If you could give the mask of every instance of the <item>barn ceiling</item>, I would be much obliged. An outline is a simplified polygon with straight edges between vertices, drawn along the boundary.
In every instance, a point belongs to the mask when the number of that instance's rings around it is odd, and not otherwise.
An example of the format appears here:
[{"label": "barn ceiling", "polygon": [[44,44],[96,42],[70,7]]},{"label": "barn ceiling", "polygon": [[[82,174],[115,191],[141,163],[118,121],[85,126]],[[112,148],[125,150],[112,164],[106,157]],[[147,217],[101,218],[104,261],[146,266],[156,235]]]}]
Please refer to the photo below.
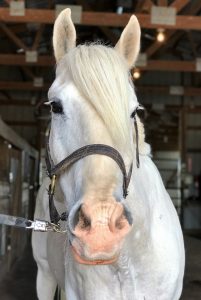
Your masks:
[{"label": "barn ceiling", "polygon": [[[0,7],[0,107],[4,107],[29,108],[35,111],[35,116],[44,118],[45,111],[41,104],[46,98],[47,91],[54,78],[55,66],[52,48],[52,31],[55,18],[55,8],[57,4],[72,5],[81,5],[83,9],[81,23],[76,26],[78,34],[78,44],[87,41],[93,41],[98,39],[109,45],[114,45],[117,41],[123,28],[127,22],[131,14],[136,14],[142,27],[141,52],[146,55],[146,65],[138,67],[142,77],[134,82],[140,94],[146,93],[176,96],[170,93],[169,85],[175,85],[175,81],[170,79],[168,85],[148,84],[153,73],[157,71],[162,75],[172,72],[178,73],[180,79],[176,85],[185,85],[182,91],[183,96],[195,97],[201,94],[200,85],[201,81],[200,72],[198,72],[198,62],[201,55],[201,0],[158,0],[154,1],[148,0],[87,0],[63,1],[43,0],[25,1],[26,7],[26,13],[24,17],[18,17],[10,16],[9,9],[9,0],[0,0]],[[172,7],[176,9],[176,25],[158,25],[151,22],[151,11],[153,6]],[[36,62],[26,62],[25,56],[28,51],[36,51],[38,57]],[[163,28],[165,35],[165,43],[159,43],[156,38],[158,28]],[[11,119],[7,122],[15,126],[19,125],[19,120],[14,124]],[[29,124],[24,122],[24,126],[33,126],[33,119]],[[43,83],[37,83],[37,78],[43,78]]]}]

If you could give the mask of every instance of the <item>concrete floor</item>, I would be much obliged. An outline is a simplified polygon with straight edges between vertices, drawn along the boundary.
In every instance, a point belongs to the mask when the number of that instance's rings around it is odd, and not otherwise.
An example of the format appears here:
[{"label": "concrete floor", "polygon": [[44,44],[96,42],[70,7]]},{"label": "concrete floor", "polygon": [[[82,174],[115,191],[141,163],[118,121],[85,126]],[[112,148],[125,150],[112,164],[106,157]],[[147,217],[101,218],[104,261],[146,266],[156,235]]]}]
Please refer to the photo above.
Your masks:
[{"label": "concrete floor", "polygon": [[[36,267],[35,263],[32,258],[30,246],[26,248],[24,253],[22,257],[17,260],[10,273],[5,275],[0,284],[0,300],[37,300],[35,287],[36,273]],[[186,255],[186,267],[183,292],[180,300],[201,300],[201,240],[189,237],[185,237]]]}]

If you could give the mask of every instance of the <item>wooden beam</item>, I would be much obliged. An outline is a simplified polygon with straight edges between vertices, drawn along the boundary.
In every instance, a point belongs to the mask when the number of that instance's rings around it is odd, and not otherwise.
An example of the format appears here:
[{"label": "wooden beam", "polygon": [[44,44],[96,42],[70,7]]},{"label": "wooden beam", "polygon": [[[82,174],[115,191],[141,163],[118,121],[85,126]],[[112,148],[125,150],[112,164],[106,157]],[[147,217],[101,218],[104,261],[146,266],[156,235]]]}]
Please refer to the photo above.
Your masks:
[{"label": "wooden beam", "polygon": [[176,0],[172,3],[171,3],[170,7],[172,7],[176,8],[177,14],[191,1],[189,0]]},{"label": "wooden beam", "polygon": [[[196,105],[193,107],[189,106],[191,105],[186,105],[185,107],[185,111],[190,114],[201,114],[201,106],[197,105]],[[183,106],[179,105],[165,105],[164,111],[168,111],[173,112],[171,111],[178,112],[182,109]],[[145,107],[149,112],[152,111],[152,105],[150,104],[146,104],[144,105]]]},{"label": "wooden beam", "polygon": [[[27,31],[27,29],[26,24],[12,24],[8,27],[13,33],[17,34],[15,33],[21,33]],[[0,33],[0,37],[4,37],[7,36],[3,31]]]},{"label": "wooden beam", "polygon": [[[17,90],[38,91],[47,91],[51,85],[51,82],[46,83],[41,87],[34,87],[33,82],[13,81],[0,81],[0,89],[1,91],[12,90]],[[178,98],[178,95],[172,94],[170,94],[170,86],[164,86],[144,85],[140,85],[136,84],[136,89],[137,93],[138,91],[142,93],[147,93],[168,94],[171,96],[177,96]],[[201,94],[201,88],[191,87],[190,86],[186,87],[185,86],[183,87],[184,91],[184,96],[194,96],[199,97]],[[8,103],[6,99],[4,99],[5,103]],[[9,99],[9,101],[13,102],[13,99]],[[0,98],[0,102],[2,101]],[[27,103],[27,101],[24,102]]]},{"label": "wooden beam", "polygon": [[21,66],[22,69],[25,74],[33,80],[35,80],[33,79],[37,76],[35,76],[30,68],[26,66]]},{"label": "wooden beam", "polygon": [[53,56],[44,56],[46,55],[40,56],[38,57],[38,61],[34,63],[35,62],[30,63],[26,62],[25,57],[25,55],[17,54],[0,54],[0,65],[4,65],[29,66],[51,66],[55,65],[55,61]]},{"label": "wooden beam", "polygon": [[152,5],[153,7],[153,2],[150,0],[140,0],[142,1],[137,1],[136,8],[135,7],[135,12],[142,12],[149,13],[151,9]]},{"label": "wooden beam", "polygon": [[[146,85],[138,86],[136,83],[136,89],[137,93],[139,91],[142,93],[152,93],[163,94],[167,95],[174,96],[178,97],[178,95],[172,94],[170,94],[170,86],[150,86]],[[199,97],[201,94],[201,88],[190,87],[186,87],[184,86],[183,88],[184,92],[183,96],[192,96]]]},{"label": "wooden beam", "polygon": [[156,60],[150,60],[147,62],[147,66],[143,67],[140,67],[141,70],[152,71],[169,71],[186,72],[196,72],[196,63],[193,61],[174,61]]},{"label": "wooden beam", "polygon": [[[55,11],[46,9],[26,9],[25,16],[11,16],[9,13],[9,9],[5,8],[0,8],[0,21],[8,23],[30,23],[32,22],[44,24],[53,24],[55,20]],[[123,27],[127,24],[132,14],[126,13],[121,14],[101,12],[83,12],[81,24],[83,25],[100,26]],[[196,16],[180,15],[176,17],[176,25],[163,25],[162,27],[165,29],[184,30],[201,30],[201,16]],[[136,14],[142,28],[158,28],[162,26],[161,25],[151,23],[150,15],[142,14]]]},{"label": "wooden beam", "polygon": [[16,106],[14,107],[21,106],[19,107],[23,106],[27,106],[31,108],[35,107],[34,106],[33,104],[32,106],[30,99],[24,100],[16,100],[8,101],[4,99],[0,99],[0,106],[4,106],[8,107],[9,106]]},{"label": "wooden beam", "polygon": [[3,23],[0,23],[0,27],[3,32],[9,37],[12,42],[14,42],[15,45],[21,48],[25,51],[28,50],[28,49],[24,43],[20,40],[14,32],[12,32],[12,30]]},{"label": "wooden beam", "polygon": [[33,44],[31,48],[32,51],[37,50],[37,49],[42,38],[43,33],[45,28],[45,24],[40,24],[40,26],[36,34]]},{"label": "wooden beam", "polygon": [[52,83],[45,83],[42,87],[38,87],[34,86],[33,82],[27,82],[19,81],[21,82],[13,81],[0,81],[0,90],[22,90],[39,91],[47,91],[49,88],[51,84]]},{"label": "wooden beam", "polygon": [[167,7],[168,5],[168,1],[166,0],[158,0],[157,2],[158,6],[163,6]]},{"label": "wooden beam", "polygon": [[[147,64],[147,66],[141,67],[139,68],[144,71],[146,70],[149,71],[168,71],[189,72],[196,72],[196,62],[194,61],[183,61],[155,60],[149,60]],[[38,57],[38,61],[35,63],[27,63],[25,60],[25,56],[23,55],[9,54],[0,54],[0,65],[27,66],[42,66],[46,67],[55,65],[54,57],[52,56],[48,56],[44,55]]]}]

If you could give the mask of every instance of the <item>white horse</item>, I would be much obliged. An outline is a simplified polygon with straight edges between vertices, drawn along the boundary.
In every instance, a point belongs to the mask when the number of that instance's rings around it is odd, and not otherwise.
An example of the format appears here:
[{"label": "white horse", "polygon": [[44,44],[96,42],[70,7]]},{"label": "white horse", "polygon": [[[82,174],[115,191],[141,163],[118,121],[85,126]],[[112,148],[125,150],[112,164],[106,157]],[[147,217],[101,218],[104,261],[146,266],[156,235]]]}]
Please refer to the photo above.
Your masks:
[{"label": "white horse", "polygon": [[[56,78],[49,91],[49,102],[52,109],[52,116],[49,143],[51,157],[55,165],[78,148],[88,144],[103,144],[111,146],[120,152],[128,170],[133,162],[133,167],[128,196],[124,200],[122,193],[122,174],[116,162],[107,156],[93,155],[80,160],[68,169],[62,171],[56,184],[55,199],[56,206],[59,212],[68,211],[69,215],[66,225],[67,233],[33,233],[32,241],[34,256],[38,266],[37,285],[38,299],[43,300],[53,300],[57,284],[63,289],[68,300],[135,300],[178,300],[181,294],[184,269],[184,249],[182,233],[176,211],[165,189],[158,171],[150,157],[150,148],[144,141],[144,130],[139,118],[137,118],[139,137],[140,167],[136,168],[136,132],[131,114],[139,106],[129,75],[129,70],[135,63],[140,48],[140,28],[136,17],[132,16],[114,49],[98,44],[83,45],[76,47],[76,33],[71,18],[70,9],[61,12],[54,25],[53,44],[57,63]],[[49,220],[49,208],[47,190],[50,180],[46,178],[38,194],[35,218]]]}]

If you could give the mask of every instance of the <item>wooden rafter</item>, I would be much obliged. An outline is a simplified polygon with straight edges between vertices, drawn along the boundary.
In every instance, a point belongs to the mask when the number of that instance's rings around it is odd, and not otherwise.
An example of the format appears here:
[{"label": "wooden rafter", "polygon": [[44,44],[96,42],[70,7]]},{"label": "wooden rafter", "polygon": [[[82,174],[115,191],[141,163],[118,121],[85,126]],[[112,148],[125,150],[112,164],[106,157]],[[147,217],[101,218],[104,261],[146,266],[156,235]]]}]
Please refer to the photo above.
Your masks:
[{"label": "wooden rafter", "polygon": [[8,27],[8,26],[3,23],[0,23],[0,27],[3,32],[10,38],[10,40],[14,42],[14,44],[21,48],[25,51],[28,50],[27,46],[23,43],[13,31],[9,28]]},{"label": "wooden rafter", "polygon": [[[174,94],[170,94],[170,86],[149,86],[145,85],[141,86],[140,85],[136,85],[136,90],[142,93],[154,93],[168,95],[173,96],[177,96],[178,98],[178,95]],[[201,95],[201,88],[189,87],[185,87],[184,85],[183,90],[183,96],[193,96],[197,97]]]},{"label": "wooden rafter", "polygon": [[[46,9],[26,9],[26,13],[25,16],[10,16],[9,9],[5,8],[0,8],[0,21],[10,23],[28,23],[32,22],[44,24],[53,24],[55,20],[55,11]],[[101,26],[124,27],[127,23],[132,14],[128,13],[118,14],[114,13],[96,12],[82,12],[82,18],[81,25]],[[176,25],[163,25],[163,29],[186,30],[201,30],[201,16],[196,16],[180,15],[176,17]],[[158,28],[162,26],[157,24],[152,24],[150,19],[150,15],[144,14],[136,14],[137,17],[140,23],[142,28]]]},{"label": "wooden rafter", "polygon": [[36,77],[30,68],[26,66],[21,66],[21,67],[23,71],[29,78],[34,79]]},{"label": "wooden rafter", "polygon": [[31,50],[37,50],[38,47],[42,37],[44,31],[45,25],[46,24],[40,24],[40,26],[36,34],[33,44],[31,48]]},{"label": "wooden rafter", "polygon": [[34,62],[30,63],[26,62],[25,57],[25,55],[17,54],[0,54],[0,65],[7,65],[26,66],[51,66],[55,64],[55,61],[53,56],[46,56],[48,55],[40,56],[38,58],[38,60],[35,64]]},{"label": "wooden rafter", "polygon": [[[38,87],[34,86],[33,82],[13,81],[0,81],[0,90],[3,91],[10,90],[39,91],[47,91],[51,85],[51,83],[50,82],[44,83],[43,87]],[[170,86],[163,86],[145,85],[141,86],[136,83],[136,90],[143,93],[148,93],[167,94],[165,95],[170,94]],[[186,88],[184,85],[183,90],[183,95],[186,96],[200,96],[201,94],[201,88],[197,88],[188,86]],[[173,94],[170,96],[179,96],[174,94]],[[13,99],[8,99],[11,101],[13,101]],[[2,99],[6,101],[8,101],[6,99]]]},{"label": "wooden rafter", "polygon": [[31,104],[30,99],[24,100],[16,100],[8,101],[4,99],[1,99],[0,97],[0,106],[22,106],[35,107]]},{"label": "wooden rafter", "polygon": [[191,1],[189,0],[176,0],[169,6],[172,7],[176,8],[177,14]]},{"label": "wooden rafter", "polygon": [[15,81],[0,81],[0,90],[20,90],[37,91],[47,91],[49,88],[51,84],[52,83],[45,83],[42,87],[38,87],[34,86],[33,82]]},{"label": "wooden rafter", "polygon": [[[154,71],[166,71],[193,72],[197,72],[196,69],[196,62],[194,61],[182,61],[172,60],[174,61],[166,60],[148,60],[147,65],[143,67],[140,67],[141,70]],[[52,56],[45,55],[41,56],[38,57],[38,61],[30,63],[26,62],[25,57],[24,55],[8,54],[0,54],[0,65],[4,65],[23,66],[42,66],[46,67],[55,65],[54,57]]]},{"label": "wooden rafter", "polygon": [[168,6],[168,1],[166,0],[158,0],[157,2],[158,6]]},{"label": "wooden rafter", "polygon": [[144,0],[140,1],[137,1],[136,7],[135,8],[135,12],[139,12],[148,13],[150,12],[152,5],[153,7],[153,2],[150,0]]}]

